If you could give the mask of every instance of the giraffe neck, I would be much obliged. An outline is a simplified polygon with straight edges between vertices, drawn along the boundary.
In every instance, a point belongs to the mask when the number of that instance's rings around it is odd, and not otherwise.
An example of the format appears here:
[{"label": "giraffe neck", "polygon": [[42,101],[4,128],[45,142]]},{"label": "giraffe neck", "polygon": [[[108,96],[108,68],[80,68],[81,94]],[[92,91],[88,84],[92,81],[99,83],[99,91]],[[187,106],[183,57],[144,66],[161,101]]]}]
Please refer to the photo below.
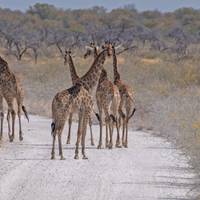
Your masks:
[{"label": "giraffe neck", "polygon": [[97,56],[92,65],[86,74],[82,77],[81,78],[81,82],[88,91],[91,91],[97,84],[99,80],[101,72],[103,68],[103,65],[105,61],[106,54],[106,50],[103,51]]},{"label": "giraffe neck", "polygon": [[71,78],[73,85],[76,84],[77,80],[78,78],[79,80],[79,76],[77,74],[73,61],[72,57],[69,55],[69,64],[68,62],[70,70]]},{"label": "giraffe neck", "polygon": [[114,47],[113,49],[113,64],[114,78],[114,82],[118,81],[119,79],[120,81],[120,75],[117,68],[117,59]]},{"label": "giraffe neck", "polygon": [[9,71],[8,63],[1,57],[0,58],[0,72]]},{"label": "giraffe neck", "polygon": [[99,82],[98,84],[101,84],[103,81],[108,80],[107,71],[103,68],[100,75]]},{"label": "giraffe neck", "polygon": [[94,60],[97,58],[98,54],[97,47],[94,47]]}]

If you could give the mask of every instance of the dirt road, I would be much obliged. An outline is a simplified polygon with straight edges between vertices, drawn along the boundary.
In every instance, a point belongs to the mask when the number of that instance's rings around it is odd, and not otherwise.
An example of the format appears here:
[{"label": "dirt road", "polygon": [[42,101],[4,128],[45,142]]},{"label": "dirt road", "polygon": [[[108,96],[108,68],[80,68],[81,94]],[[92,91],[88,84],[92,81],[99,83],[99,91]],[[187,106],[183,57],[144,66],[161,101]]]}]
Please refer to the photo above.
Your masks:
[{"label": "dirt road", "polygon": [[[17,136],[13,144],[7,142],[7,136],[5,133],[3,141],[0,145],[0,200],[153,200],[157,199],[164,200],[173,200],[177,199],[191,200],[195,198],[190,191],[194,186],[196,180],[194,171],[190,166],[186,157],[169,143],[160,138],[154,137],[149,134],[142,132],[130,132],[129,143],[129,148],[116,149],[110,150],[105,149],[99,150],[90,146],[89,133],[87,137],[87,148],[86,152],[89,160],[74,160],[74,147],[77,124],[73,125],[73,136],[71,145],[66,145],[66,130],[63,136],[64,155],[67,160],[61,161],[59,160],[57,148],[56,151],[57,160],[50,160],[51,144],[50,126],[51,120],[36,116],[32,116],[29,124],[23,119],[24,131],[24,142],[19,142]],[[94,133],[97,145],[98,131],[98,127],[94,126]]]}]

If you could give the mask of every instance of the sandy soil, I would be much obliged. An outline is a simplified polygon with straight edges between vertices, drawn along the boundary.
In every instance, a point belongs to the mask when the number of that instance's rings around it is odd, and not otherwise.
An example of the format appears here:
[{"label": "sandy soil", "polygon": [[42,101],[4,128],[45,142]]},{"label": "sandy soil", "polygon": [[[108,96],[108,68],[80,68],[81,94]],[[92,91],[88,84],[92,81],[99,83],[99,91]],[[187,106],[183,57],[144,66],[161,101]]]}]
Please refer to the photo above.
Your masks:
[{"label": "sandy soil", "polygon": [[[64,155],[67,160],[61,161],[59,160],[57,148],[56,151],[57,160],[50,160],[51,144],[50,126],[51,120],[44,118],[35,116],[31,116],[31,120],[29,124],[23,119],[24,131],[24,142],[19,142],[17,136],[14,143],[9,144],[6,133],[0,147],[0,200],[133,200],[152,200],[156,199],[165,200],[191,200],[195,198],[191,188],[195,188],[196,178],[194,171],[188,163],[187,157],[183,153],[161,138],[153,137],[149,133],[139,132],[130,132],[129,143],[129,148],[106,150],[108,149],[98,150],[90,145],[88,133],[87,138],[87,148],[86,152],[89,160],[74,160],[74,148],[77,125],[73,125],[73,136],[71,145],[66,145],[66,130],[63,136]],[[98,127],[94,126],[94,133],[97,145],[98,133]]]}]

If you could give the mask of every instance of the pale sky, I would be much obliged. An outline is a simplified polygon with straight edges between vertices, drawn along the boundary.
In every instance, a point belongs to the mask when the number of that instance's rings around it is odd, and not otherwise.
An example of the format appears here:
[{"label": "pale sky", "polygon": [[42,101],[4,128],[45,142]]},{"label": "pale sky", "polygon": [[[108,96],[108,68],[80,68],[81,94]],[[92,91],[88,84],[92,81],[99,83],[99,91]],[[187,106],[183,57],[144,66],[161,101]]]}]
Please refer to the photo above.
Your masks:
[{"label": "pale sky", "polygon": [[192,7],[198,9],[200,8],[200,0],[53,0],[4,0],[0,0],[0,7],[7,8],[14,10],[18,9],[23,11],[27,9],[30,5],[33,5],[38,2],[43,3],[47,3],[55,5],[56,7],[63,8],[69,8],[73,9],[80,8],[85,8],[92,7],[96,5],[101,6],[103,6],[109,10],[129,4],[134,4],[137,9],[141,11],[146,10],[155,10],[155,9],[163,11],[172,11],[178,8],[183,7]]}]

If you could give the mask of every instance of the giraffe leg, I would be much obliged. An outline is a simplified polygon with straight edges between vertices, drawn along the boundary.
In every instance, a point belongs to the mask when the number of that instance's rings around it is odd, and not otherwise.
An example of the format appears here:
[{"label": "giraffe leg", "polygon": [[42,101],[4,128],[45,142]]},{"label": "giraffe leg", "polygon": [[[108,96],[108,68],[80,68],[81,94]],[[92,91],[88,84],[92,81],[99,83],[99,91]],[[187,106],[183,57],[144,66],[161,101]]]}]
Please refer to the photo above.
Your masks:
[{"label": "giraffe leg", "polygon": [[125,138],[124,147],[127,148],[128,148],[128,119],[126,119],[125,128]]},{"label": "giraffe leg", "polygon": [[112,149],[113,145],[113,135],[111,127],[110,120],[109,121],[109,130],[110,138],[109,145],[109,149]]},{"label": "giraffe leg", "polygon": [[97,149],[99,149],[103,148],[102,145],[102,131],[103,127],[102,116],[103,112],[102,114],[102,110],[101,106],[98,106],[99,110],[99,114],[100,120],[99,124],[100,126],[100,130],[99,143],[97,147]]},{"label": "giraffe leg", "polygon": [[59,125],[57,133],[58,139],[59,153],[60,159],[63,160],[65,159],[63,155],[62,147],[62,143],[61,138],[65,123],[65,120],[61,120],[59,124]]},{"label": "giraffe leg", "polygon": [[92,128],[92,120],[90,116],[89,119],[89,125],[90,129],[91,141],[91,145],[94,146],[95,145],[94,142]]},{"label": "giraffe leg", "polygon": [[[132,102],[128,101],[126,109],[126,113],[125,126],[125,136],[124,147],[127,148],[128,148],[128,129],[129,115],[130,117],[132,113],[130,113],[131,111],[131,106],[132,108],[131,103]],[[135,110],[133,113],[134,115]]]},{"label": "giraffe leg", "polygon": [[122,119],[120,115],[118,121],[119,130],[121,127],[122,121],[121,123]]},{"label": "giraffe leg", "polygon": [[52,160],[55,159],[55,147],[56,133],[56,129],[53,134],[53,142],[52,147],[51,158]]},{"label": "giraffe leg", "polygon": [[11,138],[11,134],[10,136],[11,131],[10,118],[10,110],[8,110],[7,115],[8,131],[8,136],[10,140]]},{"label": "giraffe leg", "polygon": [[11,112],[12,120],[12,142],[14,140],[15,134],[15,122],[16,114],[14,108]]},{"label": "giraffe leg", "polygon": [[62,144],[61,138],[62,134],[62,129],[61,129],[58,134],[58,140],[59,150],[60,160],[65,160],[64,155],[63,157]]},{"label": "giraffe leg", "polygon": [[83,126],[81,127],[83,127],[82,131],[83,129],[82,134],[81,142],[82,146],[82,151],[83,159],[88,159],[85,153],[85,138],[87,130],[88,118],[88,117],[87,113],[85,113],[83,121]]},{"label": "giraffe leg", "polygon": [[114,128],[114,124],[115,123],[111,122],[111,131],[113,135]]},{"label": "giraffe leg", "polygon": [[112,131],[111,124],[111,120],[110,116],[108,112],[108,108],[105,108],[104,110],[106,117],[106,119],[105,119],[107,126],[108,124],[109,133],[109,137],[108,148],[111,149],[112,149],[113,144],[112,137]]},{"label": "giraffe leg", "polygon": [[120,128],[122,123],[122,143],[123,147],[125,143],[125,125],[126,127],[125,123],[126,119],[126,115],[124,113],[122,109],[124,105],[124,101],[122,99],[120,102],[119,111],[118,109],[119,115],[119,124]]},{"label": "giraffe leg", "polygon": [[122,145],[125,146],[125,129],[126,125],[125,120],[124,118],[122,124],[123,125],[122,130]]},{"label": "giraffe leg", "polygon": [[83,114],[80,110],[79,112],[79,121],[77,135],[77,139],[76,143],[75,154],[74,159],[79,159],[79,155],[78,157],[79,151],[79,145],[81,137],[82,129]]},{"label": "giraffe leg", "polygon": [[[108,132],[109,130],[108,131],[108,126],[107,122],[105,122],[106,124],[106,134],[105,143],[105,147],[108,148],[109,146]],[[105,121],[106,121],[106,120],[105,119]]]},{"label": "giraffe leg", "polygon": [[0,113],[1,121],[0,134],[0,140],[2,140],[3,134],[3,127],[4,113],[2,112]]},{"label": "giraffe leg", "polygon": [[18,101],[18,113],[19,127],[19,140],[22,141],[23,140],[22,131],[21,118],[21,105]]},{"label": "giraffe leg", "polygon": [[3,105],[3,98],[4,97],[0,96],[0,115],[1,121],[0,134],[0,141],[2,139],[3,135],[3,122],[4,118]]},{"label": "giraffe leg", "polygon": [[12,113],[11,114],[12,120],[12,133],[10,138],[10,142],[13,142],[15,135],[15,119],[16,115],[15,111],[13,107],[13,99],[11,100],[7,100],[8,106],[8,112]]},{"label": "giraffe leg", "polygon": [[72,121],[73,113],[70,113],[68,121],[68,133],[67,140],[66,144],[70,144],[71,133],[71,129]]},{"label": "giraffe leg", "polygon": [[121,148],[122,146],[120,144],[120,132],[119,125],[119,121],[120,120],[116,119],[116,123],[117,135],[116,146],[117,148]]}]

